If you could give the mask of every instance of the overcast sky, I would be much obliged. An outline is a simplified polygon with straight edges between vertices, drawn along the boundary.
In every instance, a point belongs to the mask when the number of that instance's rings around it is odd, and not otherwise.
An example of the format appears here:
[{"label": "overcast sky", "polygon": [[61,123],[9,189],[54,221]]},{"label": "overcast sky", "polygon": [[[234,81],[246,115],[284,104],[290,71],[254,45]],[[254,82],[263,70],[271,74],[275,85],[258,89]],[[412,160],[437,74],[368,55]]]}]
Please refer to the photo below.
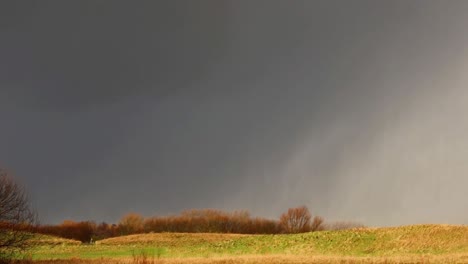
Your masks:
[{"label": "overcast sky", "polygon": [[116,222],[125,212],[136,211],[146,216],[172,214],[188,208],[248,209],[253,215],[276,218],[289,207],[306,204],[312,212],[328,219],[357,221],[371,226],[423,223],[468,224],[468,87],[468,15],[468,1],[329,1],[167,1],[1,1],[0,7],[0,165],[9,169],[26,185],[43,223],[58,223],[65,219],[105,221]]}]

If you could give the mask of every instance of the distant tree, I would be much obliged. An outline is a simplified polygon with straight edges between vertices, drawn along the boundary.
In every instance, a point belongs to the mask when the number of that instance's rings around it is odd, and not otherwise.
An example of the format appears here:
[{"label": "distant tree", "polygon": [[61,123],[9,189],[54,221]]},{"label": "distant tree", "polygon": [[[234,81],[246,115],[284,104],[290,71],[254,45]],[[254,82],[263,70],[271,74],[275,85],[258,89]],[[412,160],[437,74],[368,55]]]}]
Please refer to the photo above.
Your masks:
[{"label": "distant tree", "polygon": [[93,239],[96,241],[97,240],[103,239],[115,236],[117,235],[115,232],[115,225],[111,225],[105,222],[103,222],[96,226],[96,228]]},{"label": "distant tree", "polygon": [[33,226],[36,222],[37,217],[30,205],[27,194],[24,187],[15,181],[5,169],[0,168],[0,261],[5,261],[17,252],[25,249],[32,244],[28,243],[33,236],[31,232]]},{"label": "distant tree", "polygon": [[58,231],[58,235],[62,237],[71,239],[78,240],[84,243],[90,243],[92,238],[96,229],[96,223],[88,221],[77,222],[70,220],[65,220],[57,227]]},{"label": "distant tree", "polygon": [[119,221],[118,227],[120,234],[125,235],[138,233],[143,232],[144,223],[144,219],[140,214],[134,213],[130,213],[126,215]]},{"label": "distant tree", "polygon": [[252,219],[249,212],[245,210],[237,210],[239,211],[235,211],[230,214],[227,223],[226,223],[224,232],[229,233],[239,233],[246,232],[247,227],[252,225]]},{"label": "distant tree", "polygon": [[283,213],[280,218],[280,225],[284,233],[295,233],[306,232],[310,231],[310,227],[311,215],[307,207],[305,206],[294,208],[289,208],[287,212]]},{"label": "distant tree", "polygon": [[310,231],[320,231],[325,229],[324,223],[324,219],[323,218],[319,216],[315,216],[312,221],[310,225]]}]

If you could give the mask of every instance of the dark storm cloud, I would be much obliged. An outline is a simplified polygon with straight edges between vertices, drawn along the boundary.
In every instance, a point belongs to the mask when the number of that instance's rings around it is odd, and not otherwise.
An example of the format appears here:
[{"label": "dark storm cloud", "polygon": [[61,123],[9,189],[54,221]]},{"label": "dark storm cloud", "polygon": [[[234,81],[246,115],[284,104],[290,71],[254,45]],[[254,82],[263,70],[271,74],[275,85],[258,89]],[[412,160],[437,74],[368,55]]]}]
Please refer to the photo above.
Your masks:
[{"label": "dark storm cloud", "polygon": [[225,4],[221,2],[189,3],[151,2],[130,3],[118,2],[110,4],[105,2],[81,1],[76,3],[53,2],[36,3],[12,2],[2,9],[2,42],[1,47],[3,60],[1,77],[4,88],[2,92],[3,98],[8,97],[7,101],[26,105],[58,109],[82,107],[122,100],[127,97],[136,95],[162,97],[170,94],[198,78],[203,78],[216,59],[224,53],[223,49],[226,45],[226,11]]},{"label": "dark storm cloud", "polygon": [[[214,207],[225,209],[249,209],[254,213],[274,218],[289,206],[304,204],[329,219],[359,220],[371,225],[380,225],[434,221],[460,223],[468,220],[458,212],[466,207],[460,187],[468,183],[461,177],[467,168],[459,163],[466,141],[463,132],[467,125],[456,118],[464,109],[465,92],[462,88],[466,38],[464,33],[468,20],[463,17],[467,6],[464,2],[416,1],[306,1],[282,2],[278,1],[128,2],[4,2],[1,9],[0,76],[0,117],[2,121],[0,161],[28,183],[42,219],[47,222],[56,222],[66,218],[114,221],[125,212],[136,211],[149,215],[176,212],[185,208]],[[432,110],[431,105],[438,105],[441,111]]]}]

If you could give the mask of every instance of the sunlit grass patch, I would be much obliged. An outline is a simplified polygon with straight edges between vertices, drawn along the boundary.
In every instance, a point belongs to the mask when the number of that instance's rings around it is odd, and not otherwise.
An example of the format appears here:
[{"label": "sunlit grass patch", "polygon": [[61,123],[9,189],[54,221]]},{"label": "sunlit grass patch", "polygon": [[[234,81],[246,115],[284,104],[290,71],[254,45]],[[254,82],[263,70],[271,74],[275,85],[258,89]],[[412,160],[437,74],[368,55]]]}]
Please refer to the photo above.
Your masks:
[{"label": "sunlit grass patch", "polygon": [[149,257],[167,261],[178,259],[198,258],[203,259],[235,258],[279,256],[295,259],[325,257],[332,259],[339,258],[346,258],[363,259],[370,258],[379,260],[384,259],[396,260],[410,258],[455,258],[459,263],[468,262],[468,226],[430,225],[417,225],[391,228],[361,228],[338,231],[324,231],[298,234],[270,235],[209,234],[169,233],[160,233],[133,235],[102,240],[94,244],[80,244],[72,241],[62,240],[49,237],[29,252],[34,260],[57,259],[105,259],[124,260],[129,259],[136,254],[143,252]]}]

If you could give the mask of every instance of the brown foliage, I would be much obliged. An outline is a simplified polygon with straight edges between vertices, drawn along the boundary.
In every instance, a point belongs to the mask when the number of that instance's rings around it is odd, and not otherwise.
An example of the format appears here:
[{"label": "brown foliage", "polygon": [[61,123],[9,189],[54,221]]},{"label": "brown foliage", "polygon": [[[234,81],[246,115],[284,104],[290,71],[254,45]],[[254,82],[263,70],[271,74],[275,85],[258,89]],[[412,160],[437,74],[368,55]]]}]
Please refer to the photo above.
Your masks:
[{"label": "brown foliage", "polygon": [[255,234],[269,234],[278,233],[279,228],[277,221],[260,218],[251,218],[249,213],[246,211],[234,211],[233,213],[229,213],[211,209],[203,209],[199,210],[190,210],[182,212],[179,216],[157,217],[147,218],[144,223],[144,228],[145,232],[177,232],[200,233],[232,233]]},{"label": "brown foliage", "polygon": [[158,216],[147,218],[135,213],[130,213],[122,217],[118,225],[110,225],[106,223],[102,223],[98,225],[92,222],[82,222],[64,221],[62,224],[54,226],[41,226],[36,229],[37,232],[54,235],[66,238],[89,242],[91,238],[96,240],[124,235],[155,232],[154,233],[168,232],[187,233],[224,233],[247,234],[268,234],[293,233],[323,230],[323,219],[319,217],[312,218],[307,207],[290,208],[288,212],[282,215],[280,221],[261,218],[254,218],[250,216],[249,212],[244,210],[231,212],[225,212],[213,209],[197,209],[184,211],[178,215],[166,216]]},{"label": "brown foliage", "polygon": [[126,215],[120,220],[118,227],[119,231],[119,233],[122,235],[134,234],[143,232],[143,227],[144,219],[140,214],[134,213],[130,213]]},{"label": "brown foliage", "polygon": [[[311,214],[306,206],[300,206],[302,207],[289,208],[287,212],[282,214],[280,218],[280,225],[284,233],[294,233],[307,232],[312,231],[310,223],[311,219]],[[314,225],[319,225],[313,227],[317,229],[321,222],[321,218],[316,218]]]},{"label": "brown foliage", "polygon": [[93,237],[95,233],[96,228],[96,224],[92,222],[86,221],[80,222],[76,222],[69,220],[65,220],[62,224],[53,226],[49,225],[36,227],[35,230],[36,232],[46,234],[53,235],[69,239],[72,239],[80,241],[84,243],[89,243]]},{"label": "brown foliage", "polygon": [[325,227],[323,218],[319,216],[315,216],[313,219],[307,207],[305,206],[301,206],[294,208],[289,208],[287,212],[282,214],[280,218],[280,223],[281,229],[283,233],[295,233],[308,232],[319,231],[324,230]]},{"label": "brown foliage", "polygon": [[114,237],[118,235],[118,230],[117,225],[113,224],[111,225],[107,223],[103,222],[98,225],[97,225],[95,230],[94,231],[93,238],[95,241],[98,240],[107,238]]},{"label": "brown foliage", "polygon": [[323,218],[319,216],[315,216],[313,219],[312,223],[310,225],[310,231],[320,231],[324,230],[325,226],[324,225],[324,220]]}]

